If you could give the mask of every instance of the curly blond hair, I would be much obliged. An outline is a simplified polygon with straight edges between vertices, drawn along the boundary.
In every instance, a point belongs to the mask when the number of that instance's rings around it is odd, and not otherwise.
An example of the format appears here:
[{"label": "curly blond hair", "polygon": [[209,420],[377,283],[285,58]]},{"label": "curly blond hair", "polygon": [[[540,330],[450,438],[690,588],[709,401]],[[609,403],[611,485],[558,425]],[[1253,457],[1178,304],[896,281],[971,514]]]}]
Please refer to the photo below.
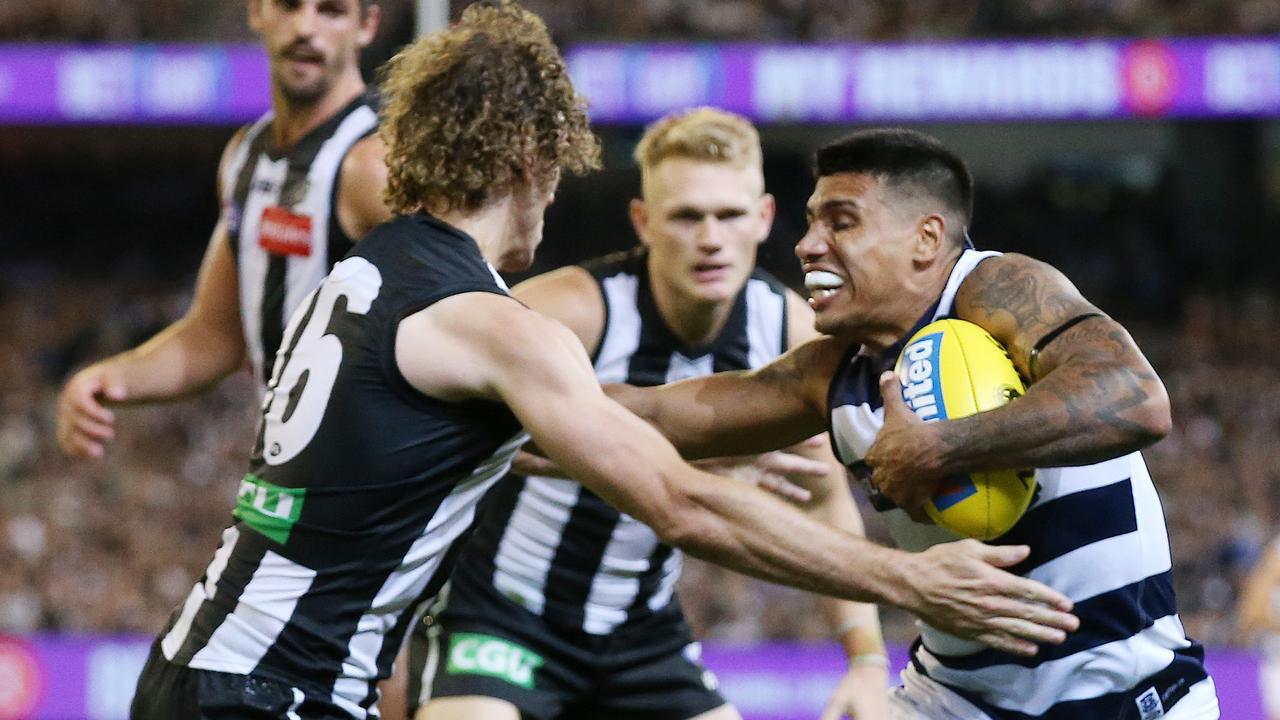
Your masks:
[{"label": "curly blond hair", "polygon": [[468,6],[458,23],[420,39],[395,56],[384,69],[381,135],[387,145],[388,185],[386,197],[389,207],[401,214],[423,210],[435,213],[478,210],[525,178],[531,178],[539,189],[551,189],[562,171],[581,174],[600,167],[600,143],[590,130],[584,100],[574,90],[563,60],[540,19],[510,0],[492,0]]},{"label": "curly blond hair", "polygon": [[724,163],[752,170],[759,175],[761,193],[764,188],[761,144],[758,132],[751,122],[741,116],[712,107],[699,107],[666,115],[649,125],[642,136],[633,154],[635,160],[641,169],[642,183],[647,187],[654,168],[667,158],[682,158],[700,161]]}]

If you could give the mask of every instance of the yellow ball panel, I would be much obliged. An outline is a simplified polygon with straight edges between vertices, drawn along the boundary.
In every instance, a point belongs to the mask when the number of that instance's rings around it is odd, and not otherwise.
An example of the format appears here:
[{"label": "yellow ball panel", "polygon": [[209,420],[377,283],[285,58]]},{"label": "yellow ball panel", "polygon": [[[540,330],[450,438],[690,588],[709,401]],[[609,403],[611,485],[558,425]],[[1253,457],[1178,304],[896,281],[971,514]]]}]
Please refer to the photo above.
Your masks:
[{"label": "yellow ball panel", "polygon": [[[959,418],[1000,407],[1025,392],[1025,387],[1005,349],[981,327],[963,320],[943,319],[925,326],[908,341],[895,369],[903,388],[903,398],[918,416],[928,422]],[[959,535],[988,541],[1007,532],[1027,509],[1035,493],[1035,470],[1025,469],[975,473],[948,479],[934,498],[925,505],[926,512],[937,524]]]}]

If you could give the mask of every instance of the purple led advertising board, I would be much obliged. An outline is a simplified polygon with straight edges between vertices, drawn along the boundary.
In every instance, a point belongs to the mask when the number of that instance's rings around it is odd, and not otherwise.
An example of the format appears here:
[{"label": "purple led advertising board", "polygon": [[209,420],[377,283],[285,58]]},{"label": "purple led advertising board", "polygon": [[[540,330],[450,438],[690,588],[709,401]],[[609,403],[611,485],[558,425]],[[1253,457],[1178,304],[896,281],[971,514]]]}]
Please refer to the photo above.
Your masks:
[{"label": "purple led advertising board", "polygon": [[[705,104],[726,108],[763,122],[997,121],[1185,117],[1280,117],[1280,38],[1259,37],[1156,40],[1064,40],[1058,41],[792,45],[734,44],[610,44],[577,46],[567,53],[571,74],[591,103],[592,118],[599,123],[643,123],[673,109]],[[0,124],[95,123],[235,124],[252,120],[269,106],[266,60],[257,46],[176,45],[134,46],[0,45]]]},{"label": "purple led advertising board", "polygon": [[[147,655],[151,638],[132,636],[43,636],[24,638],[0,637],[0,720],[126,720],[136,680]],[[723,694],[737,705],[746,720],[812,720],[818,716],[842,672],[843,658],[835,644],[770,644],[741,646],[706,643],[701,658],[717,677]],[[1257,687],[1258,662],[1252,654],[1218,649],[1208,653],[1208,663],[1218,689],[1223,718],[1234,720],[1265,720]],[[892,683],[906,663],[905,647],[890,647]]]},{"label": "purple led advertising board", "polygon": [[645,122],[673,109],[706,104],[731,110],[763,122],[845,122],[1043,120],[1166,117],[1280,116],[1280,38],[1172,40],[1073,40],[1030,42],[976,42],[849,45],[637,45],[611,44],[574,47],[568,55],[571,72],[580,90],[589,98],[594,121],[621,123]]},{"label": "purple led advertising board", "polygon": [[127,124],[238,124],[262,115],[269,105],[269,85],[266,59],[258,46],[210,45],[9,45],[0,47],[0,123],[13,124]]}]

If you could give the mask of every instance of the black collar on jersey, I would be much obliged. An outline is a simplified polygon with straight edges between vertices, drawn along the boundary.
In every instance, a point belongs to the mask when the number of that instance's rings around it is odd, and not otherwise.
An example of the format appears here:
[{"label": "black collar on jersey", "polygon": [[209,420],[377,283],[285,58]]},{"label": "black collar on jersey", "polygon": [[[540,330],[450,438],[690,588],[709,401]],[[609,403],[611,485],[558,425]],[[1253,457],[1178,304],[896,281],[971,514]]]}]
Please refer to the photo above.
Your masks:
[{"label": "black collar on jersey", "polygon": [[733,331],[746,325],[746,282],[734,297],[733,304],[724,326],[716,337],[709,344],[698,346],[689,345],[677,335],[659,309],[652,288],[649,267],[649,255],[646,248],[638,256],[641,262],[637,274],[637,302],[641,315],[650,317],[653,321],[650,328],[657,336],[658,341],[663,345],[672,347],[684,357],[693,360],[709,355],[716,355],[728,351],[738,339],[739,334]]},{"label": "black collar on jersey", "polygon": [[[329,139],[343,120],[359,107],[367,105],[376,111],[378,107],[379,97],[375,91],[367,88],[340,110],[304,135],[301,139],[289,148],[278,148],[269,127],[266,134],[265,152],[271,160],[278,161],[286,157],[304,157],[313,158],[325,141]],[[310,164],[309,158],[305,164]]]}]

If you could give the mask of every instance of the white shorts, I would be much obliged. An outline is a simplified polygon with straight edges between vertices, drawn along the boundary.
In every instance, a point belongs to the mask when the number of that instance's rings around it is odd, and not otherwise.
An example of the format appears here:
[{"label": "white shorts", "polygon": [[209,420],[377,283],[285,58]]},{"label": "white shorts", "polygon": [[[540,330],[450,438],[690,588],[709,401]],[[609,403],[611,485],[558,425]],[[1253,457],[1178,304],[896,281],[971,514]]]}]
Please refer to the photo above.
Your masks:
[{"label": "white shorts", "polygon": [[[988,715],[951,690],[916,671],[913,666],[909,665],[900,675],[903,685],[890,692],[889,715],[890,720],[993,720]],[[1184,697],[1166,713],[1160,717],[1164,720],[1219,720],[1220,716],[1215,687],[1211,677],[1192,686]]]}]

